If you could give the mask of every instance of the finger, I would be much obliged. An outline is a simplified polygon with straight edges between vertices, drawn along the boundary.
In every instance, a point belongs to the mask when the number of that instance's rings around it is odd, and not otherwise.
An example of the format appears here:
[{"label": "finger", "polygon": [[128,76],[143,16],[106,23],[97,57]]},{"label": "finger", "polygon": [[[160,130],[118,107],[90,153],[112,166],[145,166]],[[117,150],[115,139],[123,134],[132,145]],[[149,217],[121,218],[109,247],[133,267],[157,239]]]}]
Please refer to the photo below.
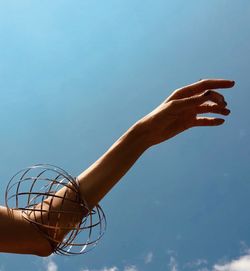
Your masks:
[{"label": "finger", "polygon": [[204,79],[187,86],[186,86],[176,90],[170,98],[170,100],[174,99],[178,99],[190,97],[194,95],[200,94],[206,90],[211,89],[226,88],[230,88],[234,86],[235,82],[231,80],[219,79]]},{"label": "finger", "polygon": [[180,99],[174,101],[179,104],[182,109],[186,109],[201,105],[206,102],[211,101],[215,103],[220,106],[224,107],[228,104],[225,101],[223,96],[217,92],[212,90],[208,90],[203,93],[199,95],[194,96],[187,98]]},{"label": "finger", "polygon": [[228,115],[230,114],[230,110],[224,107],[216,105],[217,104],[212,105],[208,105],[209,104],[205,105],[202,105],[198,107],[197,106],[196,113],[196,114],[213,113],[217,114]]},{"label": "finger", "polygon": [[198,117],[194,120],[193,125],[194,126],[217,126],[223,124],[225,120],[220,118],[216,118],[202,117]]}]

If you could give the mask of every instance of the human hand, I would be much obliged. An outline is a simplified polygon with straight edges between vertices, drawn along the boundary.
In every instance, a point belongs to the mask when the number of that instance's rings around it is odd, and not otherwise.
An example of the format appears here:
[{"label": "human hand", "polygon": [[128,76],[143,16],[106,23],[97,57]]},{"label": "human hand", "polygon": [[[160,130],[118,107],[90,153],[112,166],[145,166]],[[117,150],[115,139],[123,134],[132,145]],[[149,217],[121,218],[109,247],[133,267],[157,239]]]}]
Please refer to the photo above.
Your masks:
[{"label": "human hand", "polygon": [[220,114],[225,116],[229,114],[230,110],[226,108],[227,104],[223,96],[214,90],[220,88],[230,88],[234,86],[234,81],[221,79],[208,79],[204,80],[201,80],[193,84],[177,89],[161,104],[151,112],[140,120],[139,122],[143,129],[147,146],[149,147],[153,145],[158,144],[192,127],[201,126],[215,126],[223,124],[224,119],[220,118],[202,116],[198,116],[199,114],[212,113]]}]

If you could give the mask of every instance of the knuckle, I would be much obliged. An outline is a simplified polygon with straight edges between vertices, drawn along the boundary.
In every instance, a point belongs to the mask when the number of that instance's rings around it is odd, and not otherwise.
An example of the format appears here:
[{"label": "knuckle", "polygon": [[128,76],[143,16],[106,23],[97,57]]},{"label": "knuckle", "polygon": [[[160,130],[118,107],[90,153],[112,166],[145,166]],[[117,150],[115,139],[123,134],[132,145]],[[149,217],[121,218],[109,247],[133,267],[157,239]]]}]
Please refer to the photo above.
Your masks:
[{"label": "knuckle", "polygon": [[171,100],[169,101],[168,102],[168,106],[173,107],[177,105],[178,101],[176,100]]},{"label": "knuckle", "polygon": [[213,92],[212,90],[206,90],[203,94],[203,96],[211,96]]},{"label": "knuckle", "polygon": [[204,88],[206,88],[208,86],[209,82],[209,80],[207,79],[202,79],[200,82],[201,86]]}]

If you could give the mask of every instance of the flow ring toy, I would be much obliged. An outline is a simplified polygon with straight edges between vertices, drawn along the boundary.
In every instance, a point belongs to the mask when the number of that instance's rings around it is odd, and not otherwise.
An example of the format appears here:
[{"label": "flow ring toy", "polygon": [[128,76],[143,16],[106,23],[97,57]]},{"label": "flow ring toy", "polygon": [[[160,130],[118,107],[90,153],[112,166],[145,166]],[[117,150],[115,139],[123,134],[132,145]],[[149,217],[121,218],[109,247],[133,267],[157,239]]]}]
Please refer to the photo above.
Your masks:
[{"label": "flow ring toy", "polygon": [[[95,247],[103,235],[106,229],[106,220],[105,215],[101,207],[97,204],[91,211],[88,207],[87,203],[80,197],[78,180],[60,168],[49,164],[38,164],[19,171],[12,177],[7,186],[5,194],[5,202],[8,209],[21,210],[23,217],[36,226],[45,236],[49,240],[51,244],[57,244],[54,247],[54,253],[61,255],[72,255],[83,254],[89,251]],[[60,226],[60,218],[67,214],[73,217],[76,213],[74,209],[63,209],[67,201],[84,210],[86,214],[79,220],[74,223],[70,223],[70,226]],[[64,237],[62,241],[58,242],[54,237],[48,234],[48,230],[58,230],[68,232]],[[52,205],[54,198],[60,199],[60,208],[54,209]],[[65,196],[70,190],[75,196],[73,199]],[[51,216],[56,217],[57,223],[52,225],[50,221]],[[51,199],[45,208],[44,204],[47,198]],[[63,195],[56,193],[60,190],[61,192],[65,187]],[[46,223],[43,218],[43,217],[46,217]]]}]

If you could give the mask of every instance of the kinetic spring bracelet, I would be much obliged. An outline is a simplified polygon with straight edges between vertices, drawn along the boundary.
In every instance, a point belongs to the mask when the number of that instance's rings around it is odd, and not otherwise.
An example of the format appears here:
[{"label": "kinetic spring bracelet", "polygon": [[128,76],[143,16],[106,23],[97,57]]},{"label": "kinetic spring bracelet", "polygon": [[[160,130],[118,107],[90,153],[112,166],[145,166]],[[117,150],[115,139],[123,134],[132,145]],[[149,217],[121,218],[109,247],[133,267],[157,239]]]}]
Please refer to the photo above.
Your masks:
[{"label": "kinetic spring bracelet", "polygon": [[[102,209],[99,205],[95,206],[91,211],[87,204],[80,194],[78,180],[59,167],[48,164],[38,164],[19,171],[12,177],[7,186],[5,194],[5,201],[7,209],[21,210],[22,216],[42,232],[49,241],[54,249],[54,253],[61,255],[72,255],[83,254],[89,251],[95,247],[103,235],[106,229],[106,220],[105,215]],[[65,214],[73,218],[67,225],[62,224],[62,219],[65,219]],[[60,242],[56,235],[59,231],[67,233]],[[60,208],[54,208],[52,203],[56,200],[60,203]],[[67,203],[77,207],[69,210],[65,207]],[[81,218],[79,220],[79,210],[82,210]],[[74,194],[73,198],[67,195]],[[60,190],[65,193],[57,193]],[[51,222],[53,216],[53,224]],[[56,234],[48,234],[53,232]]]}]

